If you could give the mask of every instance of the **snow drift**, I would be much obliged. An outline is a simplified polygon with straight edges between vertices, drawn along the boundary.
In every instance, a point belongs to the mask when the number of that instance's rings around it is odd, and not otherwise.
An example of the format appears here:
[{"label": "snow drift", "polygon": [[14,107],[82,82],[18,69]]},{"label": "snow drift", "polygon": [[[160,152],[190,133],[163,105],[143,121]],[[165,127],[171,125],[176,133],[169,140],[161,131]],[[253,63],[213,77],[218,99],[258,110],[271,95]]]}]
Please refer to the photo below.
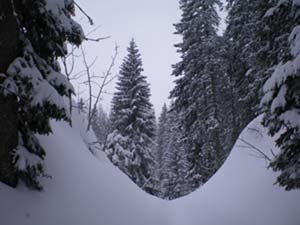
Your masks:
[{"label": "snow drift", "polygon": [[[54,134],[49,136],[39,136],[40,141],[47,151],[46,168],[52,179],[43,179],[42,183],[46,189],[42,192],[31,191],[23,186],[13,189],[0,183],[0,225],[7,225],[144,225],[273,225],[300,225],[300,219],[299,209],[300,203],[300,191],[286,192],[273,184],[276,174],[266,169],[266,164],[263,160],[253,156],[253,152],[243,143],[238,141],[229,157],[221,169],[203,187],[186,197],[170,202],[161,200],[147,194],[138,188],[133,182],[110,163],[102,153],[98,153],[98,159],[93,156],[84,143],[83,138],[86,140],[92,137],[86,136],[84,120],[74,111],[73,120],[73,129],[65,122],[52,122]],[[248,142],[262,149],[274,149],[273,140],[266,136],[265,131],[259,124],[259,118],[246,128],[241,137]]]},{"label": "snow drift", "polygon": [[230,155],[224,164],[212,178],[199,190],[184,198],[174,201],[171,206],[172,220],[172,225],[197,225],[201,224],[206,225],[300,225],[300,191],[296,190],[287,192],[281,188],[273,185],[276,180],[276,174],[272,171],[267,169],[267,162],[261,157],[262,155],[256,152],[253,147],[263,150],[265,154],[272,156],[271,150],[278,151],[274,145],[274,140],[267,135],[267,130],[260,125],[261,116],[247,126],[241,134]]},{"label": "snow drift", "polygon": [[166,217],[160,208],[167,203],[146,194],[141,190],[125,175],[110,163],[103,154],[98,153],[98,159],[93,156],[84,143],[83,139],[91,138],[85,135],[86,125],[78,114],[75,114],[75,118],[73,118],[73,129],[66,122],[52,122],[53,135],[47,136],[40,136],[39,140],[47,152],[46,161],[45,161],[47,173],[51,175],[52,179],[45,178],[42,182],[45,190],[42,192],[31,191],[22,186],[16,189],[12,189],[0,183],[0,225],[130,225],[137,224],[141,225],[168,224]]}]

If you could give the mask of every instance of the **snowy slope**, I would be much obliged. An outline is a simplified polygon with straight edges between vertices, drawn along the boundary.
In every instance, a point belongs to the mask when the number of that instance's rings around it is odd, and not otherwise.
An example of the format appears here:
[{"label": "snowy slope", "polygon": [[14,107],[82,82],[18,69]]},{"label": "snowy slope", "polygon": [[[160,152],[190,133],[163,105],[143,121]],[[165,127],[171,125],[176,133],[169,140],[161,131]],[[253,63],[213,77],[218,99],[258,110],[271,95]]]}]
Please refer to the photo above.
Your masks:
[{"label": "snowy slope", "polygon": [[[286,192],[279,188],[272,185],[275,179],[275,174],[267,170],[265,162],[250,155],[252,151],[240,146],[245,144],[238,142],[224,165],[210,181],[197,191],[184,198],[169,202],[157,199],[143,192],[115,167],[110,164],[101,153],[97,160],[89,151],[82,140],[84,129],[83,123],[78,115],[75,115],[73,128],[62,122],[53,122],[54,135],[39,138],[48,153],[46,159],[47,171],[53,178],[43,180],[45,190],[41,193],[27,190],[24,186],[14,190],[0,183],[0,225],[7,225],[300,225],[300,191]],[[259,124],[259,120],[255,120],[246,128],[241,137],[262,149],[273,147],[271,139],[267,137]],[[254,128],[260,130],[261,134],[248,128]]]},{"label": "snowy slope", "polygon": [[100,162],[91,154],[84,144],[81,137],[83,128],[81,118],[77,116],[73,120],[75,129],[71,129],[68,124],[61,122],[52,122],[54,134],[48,137],[40,137],[40,141],[47,150],[46,164],[48,173],[52,175],[53,179],[45,179],[43,182],[45,189],[42,193],[27,190],[25,187],[21,187],[16,190],[9,188],[0,183],[0,225],[132,225],[136,224],[140,225],[167,224],[166,217],[162,213],[161,207],[166,203],[151,196],[146,194],[141,190],[114,166],[110,164],[104,155],[99,154]]},{"label": "snowy slope", "polygon": [[[276,175],[270,170],[266,169],[267,165],[264,159],[257,158],[257,154],[241,141],[238,141],[232,151],[229,157],[217,173],[201,188],[187,197],[176,200],[171,204],[170,212],[173,216],[172,225],[273,225],[300,225],[300,190],[287,192],[282,189],[273,185]],[[258,118],[248,125],[240,137],[259,149],[266,149],[265,154],[271,155],[270,149],[276,150],[273,139],[266,135],[266,131],[260,124],[261,118]]]}]

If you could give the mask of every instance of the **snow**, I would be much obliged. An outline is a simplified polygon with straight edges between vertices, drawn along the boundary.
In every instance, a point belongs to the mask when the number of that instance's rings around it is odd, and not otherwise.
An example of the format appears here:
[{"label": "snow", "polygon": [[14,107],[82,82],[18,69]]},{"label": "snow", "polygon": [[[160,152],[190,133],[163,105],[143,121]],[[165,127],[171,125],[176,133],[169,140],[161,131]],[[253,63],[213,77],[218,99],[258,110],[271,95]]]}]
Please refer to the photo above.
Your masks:
[{"label": "snow", "polygon": [[[82,138],[82,127],[86,127],[85,122],[75,110],[73,116],[73,127],[69,128],[69,123],[52,121],[53,135],[39,137],[40,142],[46,149],[46,172],[51,175],[52,179],[45,178],[42,180],[45,190],[41,192],[32,191],[21,185],[15,190],[0,183],[0,208],[1,224],[6,225],[111,225],[229,225],[299,225],[300,219],[299,209],[300,203],[300,191],[285,192],[282,188],[273,185],[276,175],[271,171],[266,169],[265,161],[253,156],[254,152],[249,149],[242,142],[238,141],[226,162],[213,178],[208,181],[203,187],[186,197],[173,201],[167,201],[161,200],[147,194],[140,189],[106,159],[103,152],[98,152],[97,158],[88,150]],[[259,123],[262,118],[258,118],[249,125],[244,131],[241,138],[261,149],[266,149],[266,154],[270,155],[269,149],[275,149],[273,139],[266,136],[266,132]],[[88,140],[92,141],[91,135]]]},{"label": "snow", "polygon": [[286,93],[286,89],[285,85],[283,85],[286,81],[288,79],[294,79],[299,76],[300,66],[300,53],[296,58],[283,64],[282,62],[278,65],[274,67],[275,69],[271,76],[265,83],[263,87],[264,96],[263,97],[261,101],[261,105],[268,104],[268,102],[272,101],[275,89],[279,87],[280,87],[280,90],[277,97],[273,100],[271,108],[271,111],[273,111],[278,107],[284,107],[286,103],[285,97]]},{"label": "snow", "polygon": [[271,111],[272,113],[275,112],[276,109],[282,107],[282,108],[285,107],[286,103],[286,101],[285,97],[287,92],[287,88],[286,85],[282,85],[279,91],[277,96],[276,97],[273,101],[271,105]]},{"label": "snow", "polygon": [[74,110],[73,115],[78,118],[73,119],[73,128],[69,127],[68,123],[62,122],[52,122],[52,126],[54,134],[49,136],[39,136],[40,143],[46,148],[47,153],[46,160],[46,172],[53,177],[50,179],[45,178],[42,182],[45,190],[41,192],[32,191],[22,186],[16,189],[12,189],[1,183],[0,186],[0,221],[1,225],[81,225],[85,224],[90,225],[132,225],[137,224],[141,225],[168,224],[166,216],[162,214],[160,209],[167,203],[152,196],[148,195],[141,190],[123,174],[107,160],[103,153],[98,153],[98,159],[93,156],[87,148],[82,140],[80,132],[83,121]]},{"label": "snow", "polygon": [[267,17],[271,17],[274,13],[276,9],[276,7],[272,7],[274,8],[270,8],[265,14],[264,17],[266,18]]},{"label": "snow", "polygon": [[53,19],[54,19],[56,23],[60,25],[59,28],[67,33],[72,33],[73,31],[77,31],[79,36],[80,35],[83,40],[84,36],[84,33],[80,25],[69,17],[63,10],[64,9],[68,6],[69,7],[71,3],[70,1],[58,0],[46,0],[45,4],[46,2],[45,8],[49,13],[53,15]]},{"label": "snow", "polygon": [[[176,200],[170,206],[169,212],[172,216],[172,225],[197,225],[201,224],[210,225],[236,225],[240,224],[245,225],[300,225],[300,220],[299,210],[300,202],[300,195],[299,191],[284,192],[282,188],[273,185],[276,175],[271,171],[266,169],[266,162],[262,159],[256,158],[259,156],[249,149],[239,140],[235,146],[231,154],[223,166],[204,186],[197,191],[184,198]],[[261,116],[254,121],[245,129],[240,138],[263,150],[266,149],[266,154],[271,155],[270,149],[275,150],[273,139],[266,135],[267,131],[260,126]],[[254,158],[253,154],[258,156]]]},{"label": "snow", "polygon": [[22,136],[19,132],[19,144],[16,149],[17,154],[16,155],[15,157],[18,157],[17,164],[16,162],[16,167],[21,171],[25,171],[28,164],[29,165],[35,165],[42,164],[42,160],[36,155],[29,152],[24,146],[23,139],[21,138]]},{"label": "snow", "polygon": [[[26,41],[26,45],[24,48],[24,54],[28,58],[23,57],[19,57],[14,60],[10,65],[7,71],[7,74],[10,75],[4,84],[7,90],[12,93],[19,91],[19,95],[26,95],[30,92],[32,98],[31,102],[31,106],[43,105],[45,101],[49,102],[53,105],[65,110],[67,112],[65,105],[64,100],[55,89],[51,84],[61,86],[59,85],[64,85],[67,89],[67,91],[74,91],[72,86],[67,80],[65,76],[61,74],[56,72],[52,68],[47,68],[49,73],[47,79],[49,80],[45,80],[35,62],[38,59],[43,66],[46,63],[40,58],[34,59],[32,55],[35,55],[33,48],[29,41]],[[30,82],[32,86],[29,90],[24,85],[17,90],[17,86],[11,78],[12,77],[19,77],[18,80]]]},{"label": "snow", "polygon": [[268,17],[273,16],[275,11],[279,10],[279,8],[283,5],[289,5],[290,3],[291,2],[294,8],[295,7],[296,7],[300,5],[300,0],[279,0],[276,6],[271,8],[265,13],[264,17]]},{"label": "snow", "polygon": [[295,78],[293,77],[299,76],[298,73],[299,70],[300,72],[300,55],[298,55],[294,60],[286,62],[285,64],[282,64],[282,62],[277,66],[276,67],[274,72],[271,77],[267,80],[263,88],[263,90],[265,93],[272,90],[276,87],[277,87],[283,83],[290,77]]},{"label": "snow", "polygon": [[291,47],[291,54],[295,57],[297,57],[299,55],[300,51],[300,25],[299,25],[295,27],[294,28],[290,35],[288,40],[289,40]]},{"label": "snow", "polygon": [[293,0],[293,5],[298,6],[300,5],[300,0]]},{"label": "snow", "polygon": [[297,128],[300,127],[300,110],[298,109],[291,109],[293,110],[289,110],[280,115],[280,118],[283,122],[284,120],[284,123],[289,125],[289,126],[293,128]]}]

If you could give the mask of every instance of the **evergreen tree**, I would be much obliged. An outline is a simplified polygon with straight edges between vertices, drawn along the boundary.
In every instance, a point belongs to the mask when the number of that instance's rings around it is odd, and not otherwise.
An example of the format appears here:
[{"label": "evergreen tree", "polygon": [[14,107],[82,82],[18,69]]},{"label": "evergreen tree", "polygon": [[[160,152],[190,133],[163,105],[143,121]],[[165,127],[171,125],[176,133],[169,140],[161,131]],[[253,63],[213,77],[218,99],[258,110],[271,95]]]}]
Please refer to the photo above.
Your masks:
[{"label": "evergreen tree", "polygon": [[168,140],[168,135],[169,135],[168,131],[167,122],[167,117],[168,109],[166,105],[167,104],[164,104],[162,110],[162,111],[158,120],[158,124],[156,138],[156,146],[155,157],[156,167],[155,165],[156,176],[158,180],[161,180],[162,169],[163,155],[166,148],[166,144]]},{"label": "evergreen tree", "polygon": [[93,118],[92,119],[92,127],[98,140],[99,141],[101,146],[105,145],[105,142],[109,133],[111,132],[111,126],[110,121],[106,113],[102,107],[103,106],[99,105],[98,110],[97,108]]},{"label": "evergreen tree", "polygon": [[188,153],[184,145],[183,135],[179,127],[178,120],[179,116],[176,111],[172,110],[165,113],[163,110],[161,118],[166,120],[162,121],[164,129],[163,140],[163,144],[160,149],[162,153],[160,165],[160,176],[161,190],[162,198],[169,199],[174,199],[185,195],[189,193],[193,190],[190,186],[189,174],[189,170]]},{"label": "evergreen tree", "polygon": [[4,96],[12,95],[16,96],[18,139],[18,145],[14,153],[10,152],[13,156],[15,168],[18,178],[21,178],[28,186],[39,189],[42,188],[37,179],[44,174],[42,163],[46,153],[36,137],[36,134],[47,134],[51,133],[50,119],[65,120],[70,121],[68,110],[64,102],[63,96],[70,97],[74,91],[72,86],[61,72],[57,59],[67,54],[66,43],[68,42],[75,45],[80,45],[84,37],[81,27],[71,18],[74,14],[74,2],[61,0],[33,0],[31,1],[10,1],[11,7],[11,12],[16,22],[18,29],[17,35],[19,52],[17,56],[6,70],[1,76],[3,80],[1,92]]},{"label": "evergreen tree", "polygon": [[[246,1],[230,0],[229,23],[225,36],[229,46],[229,66],[227,71],[230,76],[233,89],[233,96],[236,96],[236,110],[235,115],[238,117],[236,122],[238,131],[242,129],[253,117],[257,106],[261,88],[263,83],[263,96],[261,104],[265,113],[263,121],[263,125],[268,127],[271,135],[275,135],[281,133],[280,137],[276,141],[281,150],[271,163],[270,166],[276,171],[282,172],[276,181],[288,190],[300,187],[300,179],[299,172],[300,168],[299,135],[299,123],[294,121],[300,121],[299,112],[299,79],[297,78],[299,63],[297,63],[299,39],[298,33],[299,19],[299,5],[298,1],[290,0],[276,1],[278,0],[262,1]],[[239,84],[239,80],[243,81]]]},{"label": "evergreen tree", "polygon": [[177,166],[176,161],[176,150],[174,147],[175,134],[173,129],[174,125],[173,121],[170,117],[170,113],[164,105],[161,116],[159,119],[159,125],[158,130],[163,130],[163,133],[157,133],[163,135],[160,140],[157,136],[157,144],[160,145],[161,158],[160,159],[160,175],[159,179],[160,179],[162,198],[167,199],[174,199],[174,191],[176,183],[175,183],[177,176],[176,170]]},{"label": "evergreen tree", "polygon": [[171,160],[173,160],[173,166],[170,167],[174,169],[175,178],[171,176],[171,182],[173,186],[173,189],[169,198],[172,199],[178,198],[186,195],[195,189],[190,187],[189,170],[188,151],[186,147],[183,135],[180,129],[178,121],[179,115],[175,110],[171,108],[169,112],[167,121],[169,129],[169,136],[168,143],[166,151],[172,154]]},{"label": "evergreen tree", "polygon": [[261,71],[261,69],[256,61],[262,45],[259,36],[263,32],[265,25],[262,19],[269,5],[269,1],[253,0],[255,1],[245,0],[228,0],[228,7],[229,11],[228,16],[228,26],[223,37],[225,41],[224,46],[226,54],[225,55],[226,60],[224,62],[226,65],[225,73],[229,81],[229,87],[231,101],[228,118],[231,122],[228,125],[233,128],[233,142],[234,142],[244,127],[257,116],[260,90],[265,79],[265,75]]},{"label": "evergreen tree", "polygon": [[128,54],[125,58],[121,67],[117,84],[116,91],[113,98],[112,103],[111,119],[113,132],[108,137],[106,149],[109,158],[135,182],[140,186],[147,190],[147,183],[149,183],[153,170],[154,163],[152,149],[154,143],[155,133],[155,117],[153,107],[149,100],[150,96],[150,89],[145,76],[141,74],[143,70],[141,56],[133,39],[128,48]]},{"label": "evergreen tree", "polygon": [[[14,187],[18,184],[18,179],[15,167],[13,163],[13,152],[16,147],[18,143],[18,128],[17,101],[17,97],[13,95],[4,95],[2,89],[0,92],[0,139],[0,181]],[[19,37],[19,28],[15,17],[13,12],[13,8],[10,0],[4,0],[0,2],[0,16],[1,14],[0,30],[6,32],[1,32],[0,39],[0,89],[3,84],[4,80],[6,76],[2,74],[7,72],[6,71],[11,62],[17,57],[19,53],[18,49]]]},{"label": "evergreen tree", "polygon": [[263,125],[268,127],[271,135],[281,134],[275,143],[280,147],[280,151],[270,165],[273,169],[280,172],[277,182],[288,190],[298,188],[300,188],[300,95],[300,76],[299,78],[300,64],[299,60],[300,56],[300,1],[292,0],[275,1],[274,6],[267,11],[264,17],[267,27],[266,35],[262,39],[267,44],[262,52],[263,57],[261,61],[265,69],[265,73],[271,73],[271,75],[264,85],[263,89],[264,95],[262,103],[265,114],[264,115]]},{"label": "evergreen tree", "polygon": [[176,33],[183,36],[183,42],[176,45],[181,55],[181,61],[174,66],[173,75],[177,77],[175,88],[171,91],[171,97],[175,99],[174,105],[175,109],[180,115],[180,120],[184,135],[187,141],[187,146],[189,150],[189,157],[192,179],[195,187],[206,181],[218,168],[222,162],[221,157],[223,150],[221,143],[222,116],[220,114],[220,77],[222,73],[216,53],[218,46],[219,38],[217,34],[217,28],[219,24],[219,17],[215,7],[221,4],[219,0],[180,0],[180,7],[183,12],[181,22],[175,25]]}]

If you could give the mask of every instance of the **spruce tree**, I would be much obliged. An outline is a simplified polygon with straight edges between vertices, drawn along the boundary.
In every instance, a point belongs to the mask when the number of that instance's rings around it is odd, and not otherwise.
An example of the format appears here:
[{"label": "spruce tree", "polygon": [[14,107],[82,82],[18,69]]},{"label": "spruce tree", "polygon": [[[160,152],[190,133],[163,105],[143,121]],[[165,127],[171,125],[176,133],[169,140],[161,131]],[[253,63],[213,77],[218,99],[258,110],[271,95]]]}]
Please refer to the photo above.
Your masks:
[{"label": "spruce tree", "polygon": [[150,89],[145,76],[142,74],[143,70],[141,57],[134,40],[132,40],[128,48],[128,53],[124,60],[120,70],[119,76],[115,93],[112,102],[111,120],[113,132],[108,137],[106,149],[109,158],[135,182],[140,186],[146,189],[152,174],[154,165],[152,147],[153,149],[155,134],[155,117],[153,107],[150,101]]},{"label": "spruce tree", "polygon": [[92,119],[92,127],[99,142],[101,146],[104,146],[108,135],[111,131],[111,126],[110,121],[106,113],[100,104],[97,110],[97,107],[96,110]]},{"label": "spruce tree", "polygon": [[257,62],[258,54],[263,46],[259,37],[263,32],[265,25],[262,19],[267,9],[268,9],[269,1],[254,0],[255,1],[245,0],[228,0],[228,9],[229,11],[227,19],[228,23],[224,36],[224,47],[226,52],[223,56],[227,59],[223,62],[226,66],[225,73],[229,81],[229,90],[231,101],[228,118],[231,122],[229,126],[233,128],[233,140],[235,143],[235,140],[244,127],[258,115],[258,111],[260,90],[265,79],[265,75],[262,71]]},{"label": "spruce tree", "polygon": [[182,35],[183,39],[182,43],[175,45],[181,54],[181,61],[174,65],[173,75],[177,78],[175,87],[171,93],[171,97],[175,99],[174,105],[175,110],[179,112],[181,124],[183,130],[184,136],[187,140],[192,180],[194,180],[194,186],[197,187],[204,182],[215,172],[222,162],[221,155],[223,151],[220,138],[222,119],[219,108],[220,104],[220,77],[222,73],[216,54],[218,45],[219,38],[217,34],[217,28],[219,24],[219,17],[215,8],[222,3],[218,0],[180,0],[180,9],[183,11],[181,21],[175,25],[176,33]]},{"label": "spruce tree", "polygon": [[263,52],[264,57],[262,58],[261,62],[265,68],[265,72],[271,75],[264,85],[263,89],[264,95],[262,100],[262,104],[265,114],[264,113],[263,125],[269,128],[270,134],[274,136],[280,134],[276,142],[280,149],[280,151],[270,165],[274,170],[280,172],[280,174],[277,179],[277,183],[288,190],[298,188],[300,188],[300,99],[300,79],[299,75],[300,67],[300,5],[299,1],[289,0],[275,1],[274,6],[267,11],[264,18],[268,29],[265,36],[262,37],[266,44]]},{"label": "spruce tree", "polygon": [[164,104],[159,118],[158,119],[157,131],[156,138],[156,150],[155,154],[156,162],[156,170],[158,179],[160,179],[160,177],[162,166],[162,157],[164,153],[166,146],[165,146],[168,139],[167,122],[167,117],[168,109],[166,105],[167,104]]},{"label": "spruce tree", "polygon": [[[165,199],[174,199],[174,192],[176,184],[177,174],[177,170],[176,172],[177,167],[176,156],[177,150],[174,146],[175,136],[174,122],[170,116],[170,111],[162,111],[162,114],[160,118],[160,123],[158,129],[163,127],[164,131],[164,135],[161,140],[157,139],[159,142],[156,144],[160,144],[161,148],[159,149],[162,153],[161,157],[160,168],[160,178],[162,197]],[[161,119],[164,119],[163,122]]]},{"label": "spruce tree", "polygon": [[173,165],[174,170],[176,176],[172,178],[173,187],[172,194],[169,198],[172,199],[178,198],[186,195],[195,189],[190,187],[189,166],[190,166],[188,158],[188,150],[185,145],[185,141],[181,130],[178,121],[179,115],[172,107],[168,114],[168,118],[167,122],[169,127],[169,136],[168,143],[166,151],[173,154],[172,158],[174,166]]},{"label": "spruce tree", "polygon": [[17,116],[18,144],[15,149],[15,152],[11,152],[13,163],[16,171],[17,177],[22,179],[28,186],[39,189],[42,188],[38,181],[38,177],[44,175],[43,162],[46,152],[39,143],[36,134],[48,134],[52,132],[50,124],[50,119],[64,120],[70,121],[68,110],[64,102],[64,96],[69,97],[74,91],[72,86],[61,72],[57,59],[67,54],[66,43],[68,42],[75,45],[80,45],[84,37],[81,27],[72,19],[74,12],[74,2],[61,0],[33,0],[31,1],[10,1],[11,9],[10,13],[14,16],[18,29],[17,37],[19,51],[16,58],[12,61],[7,69],[1,75],[2,82],[1,87],[1,95],[16,97]]},{"label": "spruce tree", "polygon": [[165,146],[167,142],[168,138],[167,125],[167,115],[168,109],[166,104],[164,104],[160,115],[158,119],[157,129],[156,129],[155,150],[155,155],[154,153],[155,161],[155,168],[154,166],[155,174],[155,178],[157,182],[157,189],[159,190],[157,194],[158,196],[159,197],[164,198],[164,194],[162,191],[161,178],[162,180],[163,166],[162,168],[163,162],[163,157],[165,150]]},{"label": "spruce tree", "polygon": [[185,146],[184,138],[179,126],[178,120],[179,116],[177,112],[173,110],[168,111],[164,123],[165,130],[164,139],[164,143],[162,148],[161,169],[160,177],[161,185],[161,190],[163,198],[168,199],[173,199],[181,197],[189,193],[194,190],[191,186],[190,188],[189,169],[188,152]]}]

